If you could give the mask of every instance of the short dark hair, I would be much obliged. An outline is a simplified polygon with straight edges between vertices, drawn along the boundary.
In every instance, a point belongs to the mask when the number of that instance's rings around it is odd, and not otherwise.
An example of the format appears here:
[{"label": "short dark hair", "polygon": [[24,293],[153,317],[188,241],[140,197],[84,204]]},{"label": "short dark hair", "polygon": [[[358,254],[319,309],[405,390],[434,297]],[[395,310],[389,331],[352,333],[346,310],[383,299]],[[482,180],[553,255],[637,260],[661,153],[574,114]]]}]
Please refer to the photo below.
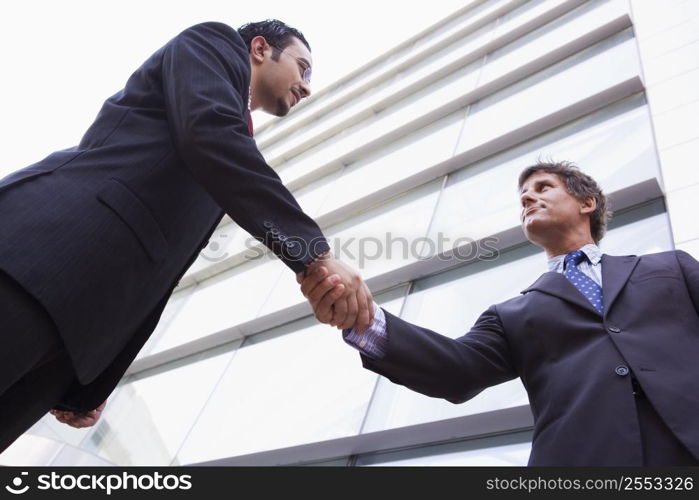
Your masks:
[{"label": "short dark hair", "polygon": [[590,215],[590,230],[596,244],[604,237],[608,223],[613,213],[608,208],[608,199],[594,179],[580,170],[578,166],[571,162],[564,161],[558,162],[544,162],[540,161],[535,164],[525,168],[520,175],[518,183],[520,190],[528,178],[536,172],[545,172],[555,174],[565,183],[568,193],[581,201],[593,196],[596,202],[596,208]]},{"label": "short dark hair", "polygon": [[264,37],[268,44],[273,47],[273,59],[278,59],[279,53],[292,43],[294,37],[298,39],[311,51],[311,48],[304,36],[299,30],[289,26],[283,22],[275,19],[268,19],[263,21],[244,24],[237,30],[250,52],[252,41],[255,37],[260,36]]}]

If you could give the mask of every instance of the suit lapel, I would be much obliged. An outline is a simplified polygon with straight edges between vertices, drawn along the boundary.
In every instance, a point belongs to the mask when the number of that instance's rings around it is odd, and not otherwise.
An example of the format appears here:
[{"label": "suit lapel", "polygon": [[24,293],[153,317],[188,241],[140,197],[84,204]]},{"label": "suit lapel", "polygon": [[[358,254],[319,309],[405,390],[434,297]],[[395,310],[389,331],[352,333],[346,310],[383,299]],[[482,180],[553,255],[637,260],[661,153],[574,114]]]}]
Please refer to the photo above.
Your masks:
[{"label": "suit lapel", "polygon": [[603,298],[605,314],[609,312],[615,300],[626,283],[639,260],[638,256],[611,256],[604,254],[602,257],[602,278]]},{"label": "suit lapel", "polygon": [[558,297],[586,309],[599,316],[599,312],[594,307],[562,274],[555,272],[546,272],[532,285],[520,293],[525,294],[534,290]]}]

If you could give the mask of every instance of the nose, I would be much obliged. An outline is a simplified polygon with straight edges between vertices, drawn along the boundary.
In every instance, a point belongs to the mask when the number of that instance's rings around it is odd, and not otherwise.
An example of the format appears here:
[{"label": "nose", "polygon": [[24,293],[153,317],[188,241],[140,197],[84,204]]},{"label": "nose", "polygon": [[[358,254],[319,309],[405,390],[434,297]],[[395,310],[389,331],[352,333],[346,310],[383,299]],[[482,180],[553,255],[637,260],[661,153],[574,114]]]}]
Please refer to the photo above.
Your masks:
[{"label": "nose", "polygon": [[301,96],[302,98],[306,98],[310,96],[311,94],[311,88],[309,83],[304,82],[299,85],[299,87],[302,95]]},{"label": "nose", "polygon": [[521,206],[524,208],[528,207],[531,204],[536,202],[536,200],[529,190],[528,190],[521,192],[520,198]]}]

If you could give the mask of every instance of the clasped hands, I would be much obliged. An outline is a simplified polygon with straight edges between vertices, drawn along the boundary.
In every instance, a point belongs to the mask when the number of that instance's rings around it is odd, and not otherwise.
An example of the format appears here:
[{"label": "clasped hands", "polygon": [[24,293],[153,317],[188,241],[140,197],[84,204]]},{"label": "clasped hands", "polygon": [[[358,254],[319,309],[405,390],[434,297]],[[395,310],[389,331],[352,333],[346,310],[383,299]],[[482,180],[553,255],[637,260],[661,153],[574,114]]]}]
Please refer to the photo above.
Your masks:
[{"label": "clasped hands", "polygon": [[93,410],[84,412],[77,412],[56,410],[54,409],[49,412],[52,415],[60,422],[75,428],[84,428],[93,426],[98,422],[106,405],[106,400],[100,406]]},{"label": "clasped hands", "polygon": [[329,253],[317,259],[303,272],[297,274],[297,281],[301,286],[302,293],[308,300],[313,309],[316,318],[321,322],[342,329],[354,328],[359,333],[364,332],[374,321],[373,299],[372,294],[357,271],[346,264],[336,259]]}]

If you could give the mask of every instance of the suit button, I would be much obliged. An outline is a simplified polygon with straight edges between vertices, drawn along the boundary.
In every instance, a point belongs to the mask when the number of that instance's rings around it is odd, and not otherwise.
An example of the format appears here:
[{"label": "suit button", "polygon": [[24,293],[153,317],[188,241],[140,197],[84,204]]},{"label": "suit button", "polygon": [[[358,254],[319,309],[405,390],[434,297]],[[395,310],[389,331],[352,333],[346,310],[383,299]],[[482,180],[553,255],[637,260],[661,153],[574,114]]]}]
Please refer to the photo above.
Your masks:
[{"label": "suit button", "polygon": [[275,226],[274,225],[273,223],[269,221],[265,221],[263,224],[264,227],[268,229],[269,229]]},{"label": "suit button", "polygon": [[614,333],[620,333],[621,331],[621,329],[617,327],[613,326],[611,326],[607,329],[611,332]]},{"label": "suit button", "polygon": [[620,376],[627,376],[629,373],[629,368],[623,365],[622,365],[615,367],[615,373]]}]

